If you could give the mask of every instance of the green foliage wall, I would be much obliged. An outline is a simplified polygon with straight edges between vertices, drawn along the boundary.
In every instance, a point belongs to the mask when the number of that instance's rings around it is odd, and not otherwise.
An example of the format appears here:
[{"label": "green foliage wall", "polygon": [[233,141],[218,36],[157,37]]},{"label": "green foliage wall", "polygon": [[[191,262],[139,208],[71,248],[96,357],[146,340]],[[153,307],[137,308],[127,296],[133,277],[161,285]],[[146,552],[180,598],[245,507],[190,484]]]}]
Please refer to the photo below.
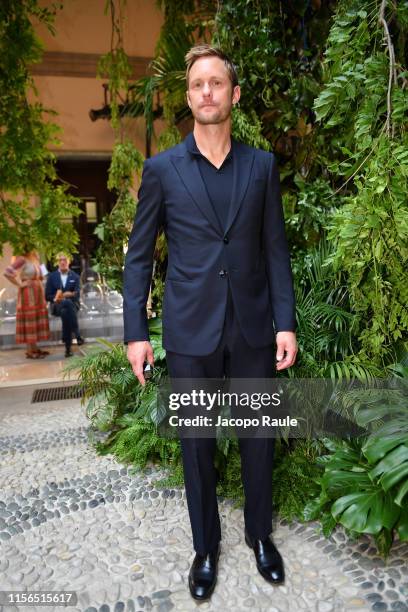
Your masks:
[{"label": "green foliage wall", "polygon": [[329,237],[335,244],[335,252],[332,261],[336,269],[346,272],[351,308],[358,316],[359,325],[360,357],[381,366],[396,358],[399,339],[406,341],[408,328],[408,284],[406,280],[408,253],[408,205],[407,201],[408,167],[408,140],[406,128],[408,112],[407,71],[403,63],[407,52],[406,33],[408,22],[408,4],[400,3],[342,0],[338,6],[335,19],[331,28],[323,64],[324,86],[314,104],[316,115],[331,146],[326,158],[331,175],[341,178],[342,201],[328,223]]}]

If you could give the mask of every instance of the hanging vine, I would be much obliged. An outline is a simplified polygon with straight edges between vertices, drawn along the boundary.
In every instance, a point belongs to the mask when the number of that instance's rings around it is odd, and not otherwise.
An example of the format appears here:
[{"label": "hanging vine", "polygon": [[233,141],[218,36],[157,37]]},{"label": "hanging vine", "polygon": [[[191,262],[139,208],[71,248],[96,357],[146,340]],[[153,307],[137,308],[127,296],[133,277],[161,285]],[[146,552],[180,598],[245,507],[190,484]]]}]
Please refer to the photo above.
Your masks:
[{"label": "hanging vine", "polygon": [[[38,0],[9,0],[0,4],[0,253],[8,242],[16,254],[34,250],[40,250],[46,258],[51,258],[61,249],[72,253],[79,238],[70,221],[66,221],[79,214],[78,200],[68,194],[66,185],[56,183],[55,156],[49,149],[50,145],[58,146],[59,127],[48,119],[55,112],[46,108],[39,102],[34,82],[29,71],[31,64],[41,61],[43,50],[42,45],[35,33],[33,23],[38,22],[44,24],[54,34],[53,24],[57,10],[62,7],[57,1],[46,8],[40,7]],[[35,99],[29,103],[29,95]]]},{"label": "hanging vine", "polygon": [[102,274],[112,288],[121,291],[125,252],[124,251],[132,225],[136,209],[136,202],[133,192],[135,180],[142,170],[144,158],[134,145],[127,134],[120,108],[127,101],[129,93],[129,80],[131,76],[131,67],[123,46],[123,23],[126,0],[107,0],[105,8],[105,14],[109,13],[111,20],[111,47],[109,52],[101,57],[98,66],[98,76],[102,78],[108,76],[108,87],[110,95],[110,102],[111,124],[115,134],[115,141],[109,173],[108,188],[117,192],[117,199],[112,210],[97,227],[95,232],[101,241],[96,253],[95,269]]}]

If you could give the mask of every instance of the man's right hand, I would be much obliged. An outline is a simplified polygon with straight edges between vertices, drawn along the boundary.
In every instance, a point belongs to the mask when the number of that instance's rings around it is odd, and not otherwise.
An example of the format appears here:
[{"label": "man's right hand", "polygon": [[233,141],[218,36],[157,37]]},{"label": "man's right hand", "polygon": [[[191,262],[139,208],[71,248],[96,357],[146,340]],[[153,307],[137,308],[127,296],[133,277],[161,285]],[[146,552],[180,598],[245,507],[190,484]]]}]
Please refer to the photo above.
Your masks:
[{"label": "man's right hand", "polygon": [[146,361],[152,366],[154,365],[154,356],[152,347],[149,341],[133,341],[128,343],[127,356],[135,375],[138,379],[140,383],[144,386],[146,382],[143,371],[143,366]]}]

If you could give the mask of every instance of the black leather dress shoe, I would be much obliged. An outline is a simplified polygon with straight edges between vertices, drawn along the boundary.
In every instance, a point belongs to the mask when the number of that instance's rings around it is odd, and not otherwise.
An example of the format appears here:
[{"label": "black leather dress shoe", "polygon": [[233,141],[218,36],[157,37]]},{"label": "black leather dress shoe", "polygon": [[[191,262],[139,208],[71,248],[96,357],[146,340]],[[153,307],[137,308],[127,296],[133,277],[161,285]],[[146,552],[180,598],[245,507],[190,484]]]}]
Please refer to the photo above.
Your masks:
[{"label": "black leather dress shoe", "polygon": [[220,551],[220,544],[218,544],[216,549],[204,556],[200,555],[197,553],[190,569],[189,576],[189,586],[190,592],[193,598],[201,601],[209,599],[215,587],[217,578],[218,562]]},{"label": "black leather dress shoe", "polygon": [[73,354],[71,350],[72,349],[66,349],[65,352],[65,358],[68,358],[73,356]]},{"label": "black leather dress shoe", "polygon": [[77,339],[77,345],[80,346],[84,344],[85,342],[84,338],[80,336],[78,336]]},{"label": "black leather dress shoe", "polygon": [[245,540],[248,546],[253,549],[255,555],[257,567],[258,570],[265,580],[274,584],[280,584],[284,582],[284,570],[282,557],[274,544],[269,537],[263,540],[251,538],[246,529],[245,531]]}]

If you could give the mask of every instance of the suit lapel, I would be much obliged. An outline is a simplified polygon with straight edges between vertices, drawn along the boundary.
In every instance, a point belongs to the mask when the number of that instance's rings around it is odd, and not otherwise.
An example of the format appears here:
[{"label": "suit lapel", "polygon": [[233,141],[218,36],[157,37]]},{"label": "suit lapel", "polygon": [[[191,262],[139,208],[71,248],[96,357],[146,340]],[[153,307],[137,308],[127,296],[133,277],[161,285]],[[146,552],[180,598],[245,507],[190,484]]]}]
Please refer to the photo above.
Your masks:
[{"label": "suit lapel", "polygon": [[247,149],[238,142],[234,140],[233,182],[227,224],[225,231],[221,226],[210,200],[200,172],[196,159],[191,157],[186,148],[183,156],[172,155],[171,159],[184,185],[198,207],[219,234],[223,235],[227,233],[232,225],[237,215],[247,190],[252,170],[254,159],[254,155],[253,151]]},{"label": "suit lapel", "polygon": [[218,233],[223,234],[218,218],[211,203],[198,166],[196,159],[191,157],[187,150],[183,157],[172,156],[171,160],[177,171],[181,180],[190,194],[196,204],[207,219]]},{"label": "suit lapel", "polygon": [[225,229],[225,234],[229,231],[237,215],[242,202],[246,193],[253,166],[254,156],[253,152],[242,147],[239,142],[234,141],[234,148],[233,152],[234,156],[233,175],[233,181],[227,225]]}]

